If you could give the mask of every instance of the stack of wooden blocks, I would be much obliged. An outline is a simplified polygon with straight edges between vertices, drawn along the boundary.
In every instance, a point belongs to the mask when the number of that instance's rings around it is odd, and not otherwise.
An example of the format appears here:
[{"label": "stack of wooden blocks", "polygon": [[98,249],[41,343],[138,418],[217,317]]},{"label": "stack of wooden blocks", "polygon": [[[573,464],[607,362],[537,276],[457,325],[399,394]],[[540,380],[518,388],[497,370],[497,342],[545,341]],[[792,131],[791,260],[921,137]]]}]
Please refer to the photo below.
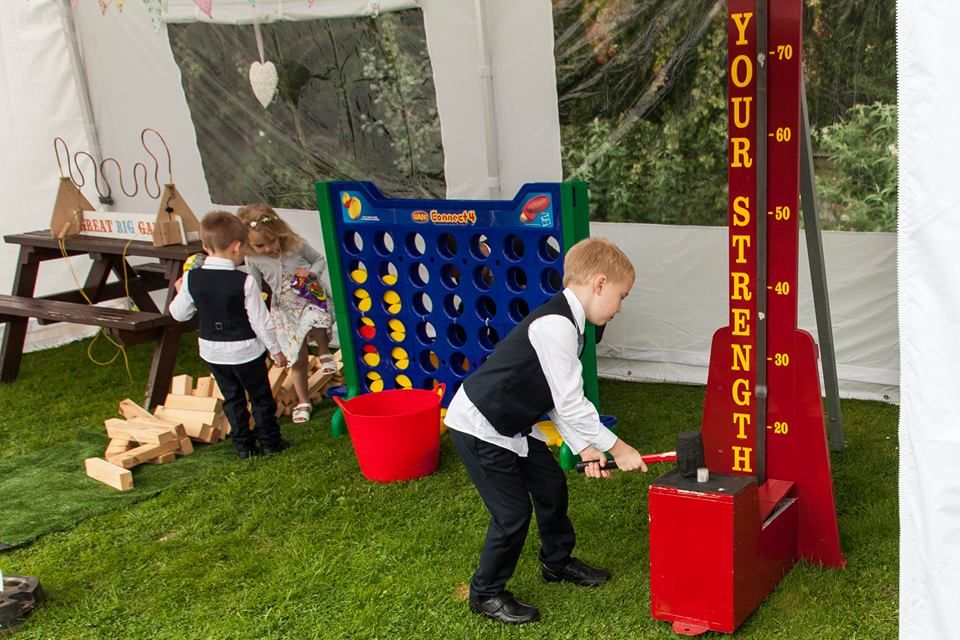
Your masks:
[{"label": "stack of wooden blocks", "polygon": [[174,461],[177,455],[188,455],[193,452],[192,441],[211,443],[224,439],[229,432],[229,425],[222,411],[222,397],[212,377],[199,378],[195,390],[191,376],[176,376],[164,405],[158,406],[153,414],[129,399],[122,400],[118,410],[125,419],[111,418],[104,422],[109,441],[103,458],[90,458],[85,460],[86,475],[123,492],[133,488],[132,468],[143,463],[163,464]]},{"label": "stack of wooden blocks", "polygon": [[[334,373],[321,373],[321,360],[316,356],[310,356],[307,381],[308,392],[311,403],[316,404],[320,402],[326,389],[343,384],[341,356],[339,350],[332,355],[338,370]],[[288,416],[292,414],[294,408],[299,402],[293,384],[293,377],[290,369],[273,365],[270,369],[268,374],[271,387],[277,406],[277,416]]]}]

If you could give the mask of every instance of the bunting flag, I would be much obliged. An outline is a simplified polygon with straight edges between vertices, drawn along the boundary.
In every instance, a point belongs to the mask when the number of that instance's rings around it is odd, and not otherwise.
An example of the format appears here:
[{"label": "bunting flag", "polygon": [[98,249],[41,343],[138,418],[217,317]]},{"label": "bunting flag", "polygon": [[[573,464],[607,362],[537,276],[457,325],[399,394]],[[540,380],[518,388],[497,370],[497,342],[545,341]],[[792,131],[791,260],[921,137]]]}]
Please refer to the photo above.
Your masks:
[{"label": "bunting flag", "polygon": [[114,0],[115,3],[118,9],[122,12],[125,1],[126,0]]},{"label": "bunting flag", "polygon": [[314,3],[314,0],[307,0],[308,8],[312,8]]},{"label": "bunting flag", "polygon": [[210,18],[212,19],[212,8],[213,0],[194,0],[194,2],[201,11]]},{"label": "bunting flag", "polygon": [[161,0],[143,0],[148,12],[152,24],[156,33],[159,33],[161,22],[161,13],[162,9]]},{"label": "bunting flag", "polygon": [[74,10],[76,9],[78,0],[71,0],[71,5]]},{"label": "bunting flag", "polygon": [[98,0],[100,8],[102,14],[105,15],[106,12],[110,2],[110,0]]},{"label": "bunting flag", "polygon": [[257,6],[256,5],[256,0],[248,0],[249,4],[253,7]]}]

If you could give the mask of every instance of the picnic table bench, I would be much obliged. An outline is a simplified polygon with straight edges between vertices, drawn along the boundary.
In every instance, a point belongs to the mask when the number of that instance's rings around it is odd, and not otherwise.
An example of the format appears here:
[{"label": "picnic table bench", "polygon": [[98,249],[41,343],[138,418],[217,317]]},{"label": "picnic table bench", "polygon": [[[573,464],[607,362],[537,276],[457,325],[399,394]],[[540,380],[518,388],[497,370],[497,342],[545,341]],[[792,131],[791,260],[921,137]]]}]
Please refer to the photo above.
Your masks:
[{"label": "picnic table bench", "polygon": [[[156,342],[145,394],[145,404],[150,408],[162,403],[169,389],[181,333],[192,327],[175,322],[167,311],[175,292],[175,283],[182,273],[183,264],[189,256],[202,250],[199,243],[158,247],[148,242],[84,236],[66,238],[63,248],[48,230],[4,236],[5,242],[21,246],[12,295],[0,295],[0,324],[7,323],[0,355],[0,382],[13,382],[18,376],[29,318],[35,318],[43,324],[62,322],[101,327],[125,347],[152,340]],[[35,297],[35,289],[40,264],[45,261],[64,258],[70,255],[88,255],[92,262],[83,286],[86,298],[76,289]],[[87,299],[95,303],[127,297],[128,293],[137,308],[132,310],[88,304]],[[149,292],[166,289],[166,294],[162,310],[154,302]],[[127,257],[147,257],[155,260],[139,265],[130,265]],[[112,273],[119,281],[106,282]]]}]

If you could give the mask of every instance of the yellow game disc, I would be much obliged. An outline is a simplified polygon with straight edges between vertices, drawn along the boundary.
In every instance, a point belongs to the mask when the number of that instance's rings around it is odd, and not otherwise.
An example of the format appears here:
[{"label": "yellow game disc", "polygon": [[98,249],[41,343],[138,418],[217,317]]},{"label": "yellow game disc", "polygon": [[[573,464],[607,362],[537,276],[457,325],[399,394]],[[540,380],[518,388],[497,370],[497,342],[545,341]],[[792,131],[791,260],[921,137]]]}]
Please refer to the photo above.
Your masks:
[{"label": "yellow game disc", "polygon": [[384,293],[383,298],[384,302],[389,305],[394,304],[398,304],[400,301],[400,297],[394,290],[389,290]]},{"label": "yellow game disc", "polygon": [[401,374],[396,377],[395,381],[398,387],[404,389],[409,389],[413,386],[410,378],[403,374]]},{"label": "yellow game disc", "polygon": [[373,392],[378,392],[383,390],[383,381],[379,373],[371,371],[366,376],[370,390]]},{"label": "yellow game disc", "polygon": [[366,365],[373,367],[378,366],[380,362],[380,357],[379,353],[375,352],[363,354],[363,360]]},{"label": "yellow game disc", "polygon": [[431,351],[429,353],[429,360],[434,370],[439,367],[439,360],[435,352]]},{"label": "yellow game disc", "polygon": [[388,273],[383,275],[381,279],[384,284],[389,285],[387,286],[396,284],[398,279],[396,275]]},{"label": "yellow game disc", "polygon": [[351,198],[351,197],[348,193],[344,192],[341,196],[341,202],[342,202],[344,206],[349,206]]},{"label": "yellow game disc", "polygon": [[405,349],[401,347],[394,347],[391,352],[391,356],[394,361],[394,364],[398,369],[403,370],[409,366],[409,357]]},{"label": "yellow game disc", "polygon": [[367,279],[367,274],[366,270],[362,269],[356,269],[350,272],[351,279],[356,283],[361,284],[365,283]]},{"label": "yellow game disc", "polygon": [[362,312],[370,311],[372,304],[368,291],[362,289],[358,289],[354,291],[354,296],[356,300],[358,310]]},{"label": "yellow game disc", "polygon": [[348,214],[351,219],[355,219],[359,218],[361,214],[361,210],[362,206],[360,200],[356,198],[352,198],[349,203],[348,208]]}]

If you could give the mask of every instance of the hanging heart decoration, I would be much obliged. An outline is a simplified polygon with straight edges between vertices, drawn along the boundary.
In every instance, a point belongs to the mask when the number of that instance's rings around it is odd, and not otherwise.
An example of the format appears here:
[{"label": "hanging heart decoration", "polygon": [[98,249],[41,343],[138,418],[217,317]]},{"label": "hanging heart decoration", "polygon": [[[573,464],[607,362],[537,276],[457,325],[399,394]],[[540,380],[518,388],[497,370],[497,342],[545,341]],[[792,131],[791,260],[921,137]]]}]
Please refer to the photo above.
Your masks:
[{"label": "hanging heart decoration", "polygon": [[266,108],[273,99],[276,93],[278,81],[278,76],[276,68],[272,62],[268,61],[262,62],[256,61],[251,64],[249,72],[249,78],[254,94],[263,107]]}]

